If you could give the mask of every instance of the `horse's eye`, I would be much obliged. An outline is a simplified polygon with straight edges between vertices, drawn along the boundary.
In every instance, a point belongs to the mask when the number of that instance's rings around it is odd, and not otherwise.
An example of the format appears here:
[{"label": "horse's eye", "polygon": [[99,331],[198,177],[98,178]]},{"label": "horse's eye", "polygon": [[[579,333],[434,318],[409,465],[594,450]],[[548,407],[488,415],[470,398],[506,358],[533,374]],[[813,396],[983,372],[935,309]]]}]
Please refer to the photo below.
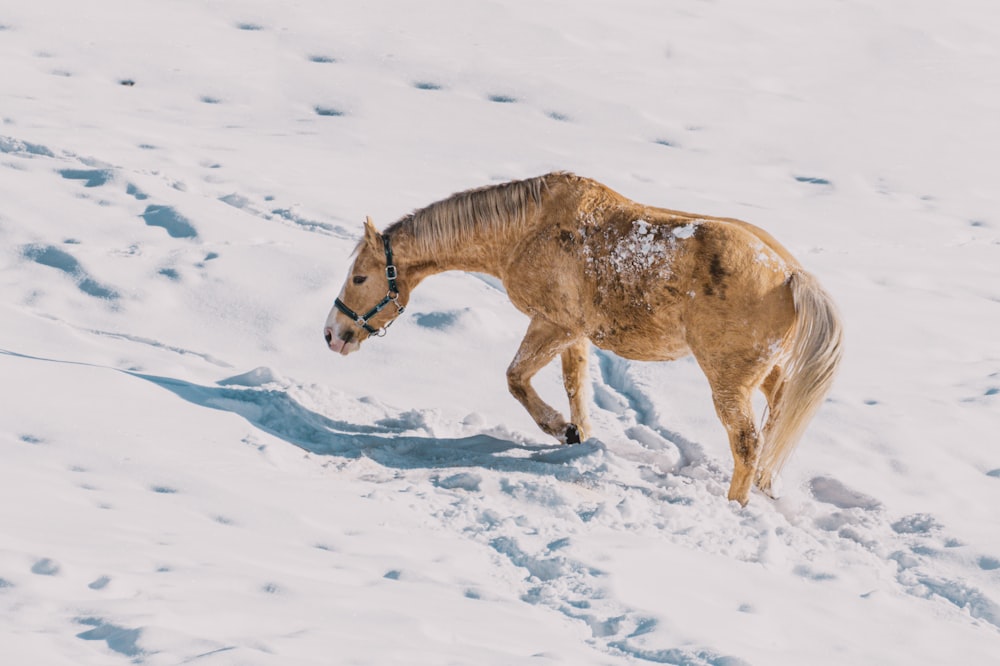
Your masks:
[{"label": "horse's eye", "polygon": [[364,283],[367,279],[367,276],[361,275],[357,275],[353,277],[353,282],[355,285],[359,285]]}]

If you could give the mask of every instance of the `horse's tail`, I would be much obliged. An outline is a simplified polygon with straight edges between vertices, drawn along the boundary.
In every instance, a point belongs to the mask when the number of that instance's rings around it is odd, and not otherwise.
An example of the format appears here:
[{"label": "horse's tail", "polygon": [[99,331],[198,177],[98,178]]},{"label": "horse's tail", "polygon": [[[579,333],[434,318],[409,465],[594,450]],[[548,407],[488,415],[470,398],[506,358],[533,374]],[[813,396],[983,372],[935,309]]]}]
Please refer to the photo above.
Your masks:
[{"label": "horse's tail", "polygon": [[757,478],[759,487],[766,492],[794,449],[805,429],[831,387],[842,356],[843,332],[839,315],[833,301],[811,274],[797,270],[789,279],[795,310],[795,323],[786,342],[786,349],[778,366],[780,375],[772,389],[773,398],[767,423],[764,428],[764,440]]}]

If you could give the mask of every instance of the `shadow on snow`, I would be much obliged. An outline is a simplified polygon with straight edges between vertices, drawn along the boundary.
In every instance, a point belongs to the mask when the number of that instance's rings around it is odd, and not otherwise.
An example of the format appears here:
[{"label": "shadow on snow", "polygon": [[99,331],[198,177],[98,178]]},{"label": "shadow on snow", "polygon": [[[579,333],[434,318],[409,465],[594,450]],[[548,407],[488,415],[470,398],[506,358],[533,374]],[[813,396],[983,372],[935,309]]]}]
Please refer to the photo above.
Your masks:
[{"label": "shadow on snow", "polygon": [[305,408],[283,390],[274,388],[234,388],[230,386],[206,386],[175,379],[133,372],[125,373],[150,382],[197,406],[238,414],[256,428],[314,454],[354,458],[367,457],[385,466],[402,469],[426,468],[480,467],[493,470],[531,472],[555,476],[562,479],[579,477],[581,472],[565,464],[601,450],[602,446],[594,441],[570,446],[554,445],[527,445],[482,434],[459,438],[441,438],[401,434],[406,426],[389,420],[370,425],[355,424],[330,418]]},{"label": "shadow on snow", "polygon": [[501,471],[534,473],[571,481],[581,479],[585,474],[568,463],[603,450],[602,443],[591,441],[573,445],[528,445],[483,434],[457,438],[443,438],[403,434],[408,428],[405,419],[385,419],[374,424],[358,424],[332,419],[302,406],[285,391],[277,388],[249,387],[235,388],[230,385],[202,385],[180,380],[89,363],[40,357],[0,349],[0,354],[19,358],[112,370],[152,383],[197,406],[237,414],[256,428],[313,454],[354,459],[367,457],[385,466],[400,469],[440,469],[472,467]]}]

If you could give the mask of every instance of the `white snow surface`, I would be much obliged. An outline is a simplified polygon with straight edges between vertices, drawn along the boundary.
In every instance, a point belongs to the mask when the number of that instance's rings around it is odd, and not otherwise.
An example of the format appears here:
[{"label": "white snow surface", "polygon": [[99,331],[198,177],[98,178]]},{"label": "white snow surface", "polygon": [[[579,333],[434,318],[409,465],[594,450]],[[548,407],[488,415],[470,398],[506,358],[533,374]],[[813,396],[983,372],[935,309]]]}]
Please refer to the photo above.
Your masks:
[{"label": "white snow surface", "polygon": [[[1000,653],[1000,191],[1000,8],[987,0],[762,0],[405,2],[110,0],[9,2],[0,13],[0,664],[129,664],[534,664],[611,665],[992,664]],[[756,492],[745,509],[725,501],[733,463],[696,363],[640,364],[597,351],[591,355],[594,438],[562,448],[542,434],[506,390],[504,371],[527,324],[490,278],[452,272],[425,281],[389,335],[345,359],[326,350],[321,330],[368,214],[381,226],[455,191],[560,169],[593,177],[641,203],[749,220],[779,238],[828,289],[842,310],[849,341],[840,378],[784,473],[784,496],[775,502]],[[535,380],[544,397],[566,408],[554,364]]]}]

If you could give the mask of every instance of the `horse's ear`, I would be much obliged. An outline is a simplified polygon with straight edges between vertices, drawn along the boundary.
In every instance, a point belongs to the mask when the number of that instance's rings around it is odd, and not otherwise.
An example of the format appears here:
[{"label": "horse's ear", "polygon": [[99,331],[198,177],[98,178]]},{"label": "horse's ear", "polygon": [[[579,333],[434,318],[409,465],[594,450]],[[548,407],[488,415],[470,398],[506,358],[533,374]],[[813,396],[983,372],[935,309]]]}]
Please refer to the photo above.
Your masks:
[{"label": "horse's ear", "polygon": [[382,236],[376,228],[371,218],[366,215],[365,226],[365,242],[372,246],[375,249],[380,249],[382,246]]}]

